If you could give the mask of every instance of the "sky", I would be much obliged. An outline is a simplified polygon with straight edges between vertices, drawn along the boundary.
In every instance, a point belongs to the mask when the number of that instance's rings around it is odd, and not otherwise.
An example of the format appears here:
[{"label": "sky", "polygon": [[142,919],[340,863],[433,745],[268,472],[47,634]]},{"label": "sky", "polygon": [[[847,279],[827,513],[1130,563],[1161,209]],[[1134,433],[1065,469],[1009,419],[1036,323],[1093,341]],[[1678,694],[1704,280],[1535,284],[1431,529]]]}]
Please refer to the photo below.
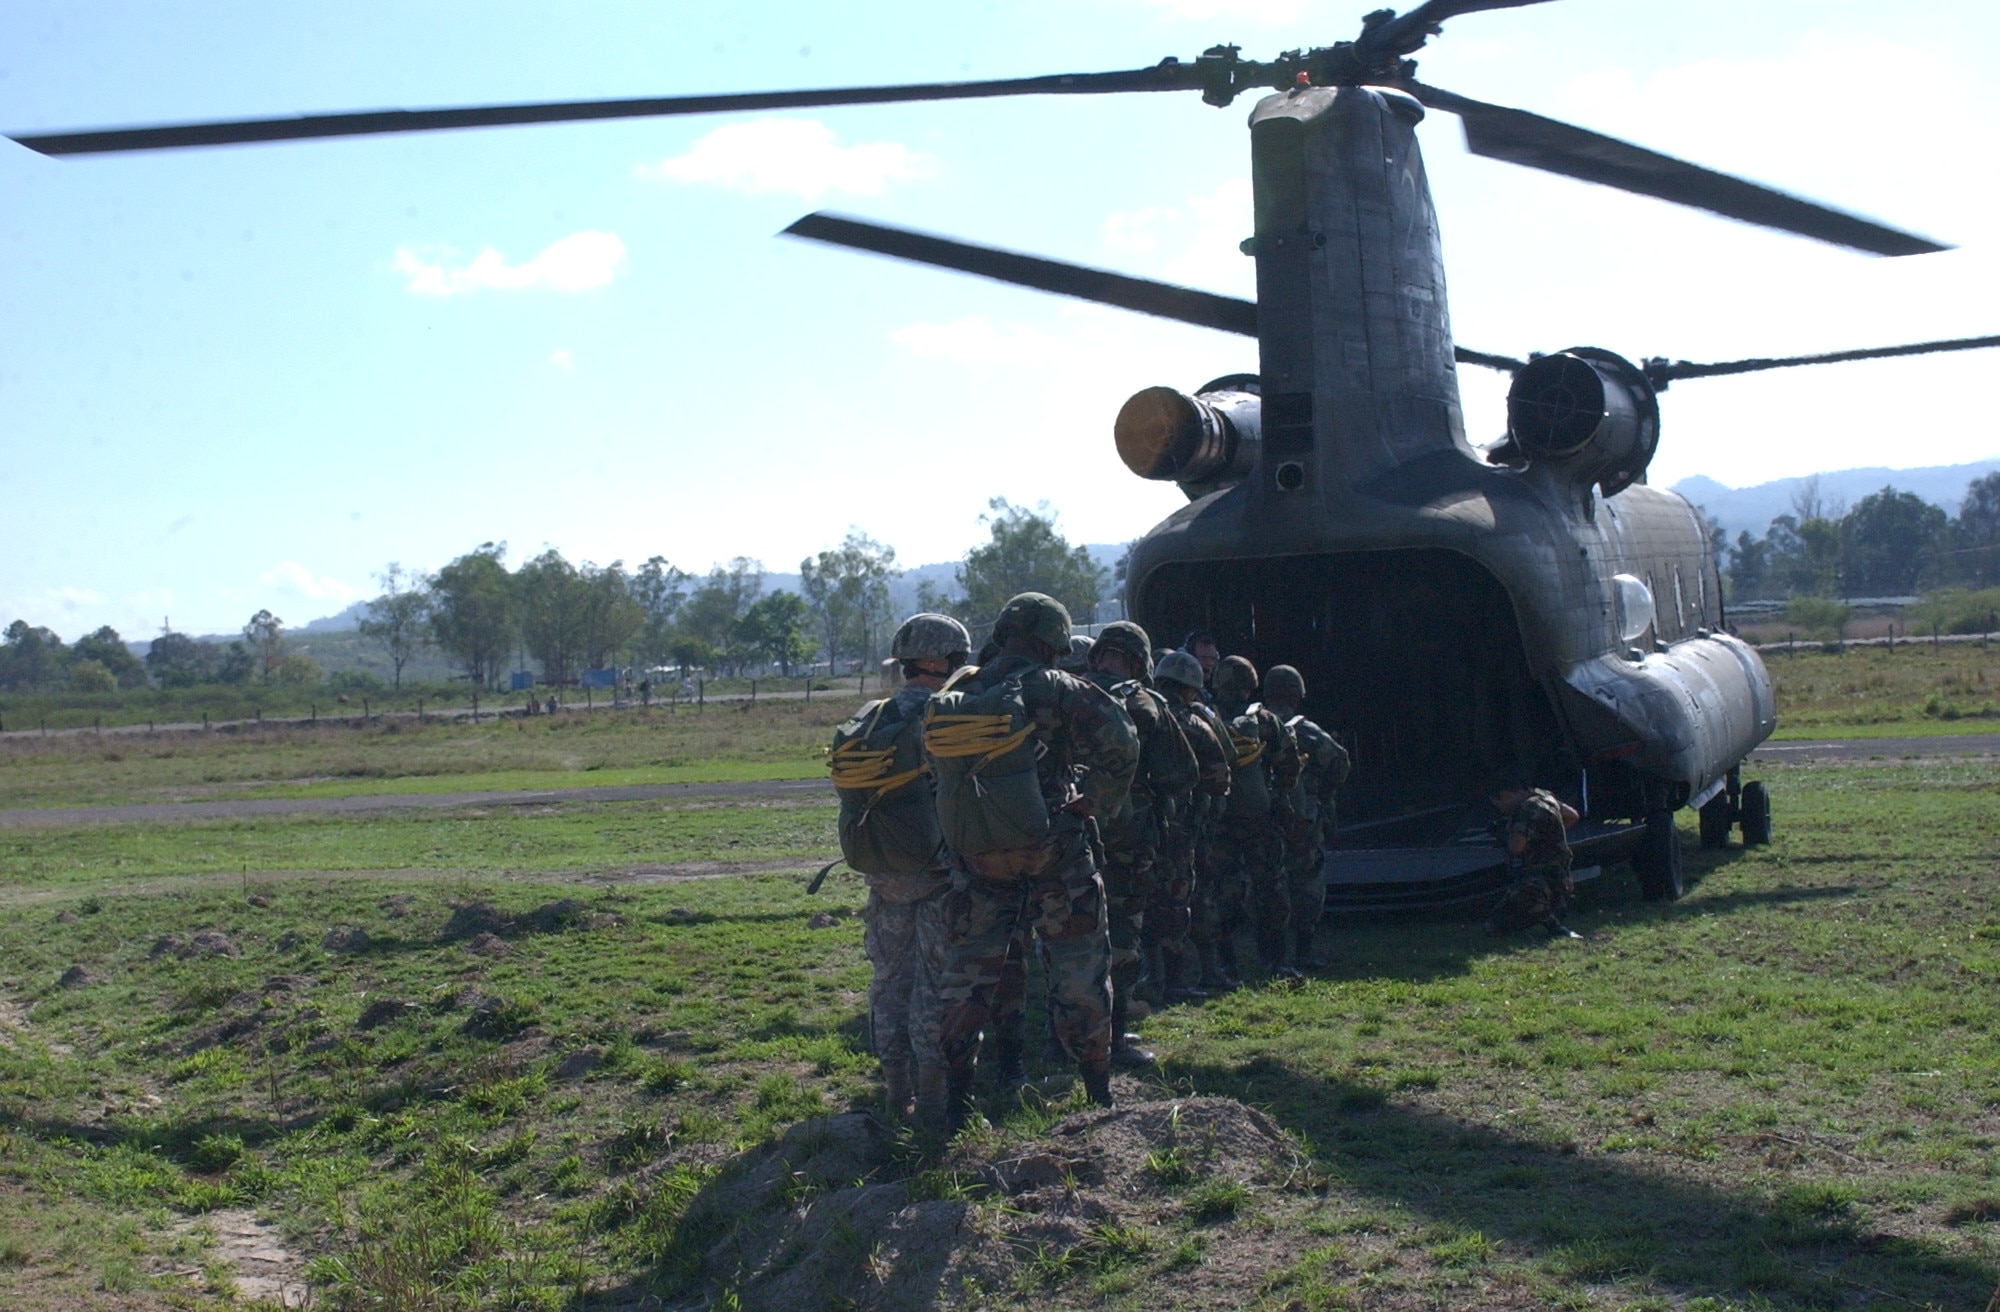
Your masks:
[{"label": "sky", "polygon": [[[956,558],[980,536],[988,498],[1051,506],[1073,541],[1135,538],[1183,500],[1117,463],[1110,421],[1131,392],[1255,369],[1254,342],[773,236],[799,215],[822,208],[1237,295],[1251,295],[1247,118],[1254,95],[1218,112],[1190,94],[1000,100],[547,126],[57,161],[0,145],[0,624],[22,617],[70,636],[108,622],[127,636],[236,630],[260,606],[296,625],[373,594],[389,562],[424,571],[491,540],[516,563],[548,547],[599,564],[661,556],[689,570],[745,554],[783,571],[859,526],[912,564]],[[1422,129],[1462,345],[1514,355],[1581,344],[1702,361],[2000,332],[2000,5],[1950,0],[1914,8],[1881,0],[1564,0],[1459,19],[1419,57],[1426,82],[1591,127],[1955,243],[1948,254],[1881,260],[1466,155],[1455,120],[1435,113]],[[317,111],[981,78],[1138,67],[1231,40],[1253,58],[1352,37],[1364,8],[1294,0],[1013,0],[1008,4],[449,3],[0,0],[0,129],[12,132]],[[1953,464],[2000,454],[2000,426],[1987,411],[2000,352],[1679,383],[1666,396],[1655,483],[1702,473],[1734,487],[1826,468]],[[1461,376],[1472,438],[1500,435],[1504,379],[1472,369]]]}]

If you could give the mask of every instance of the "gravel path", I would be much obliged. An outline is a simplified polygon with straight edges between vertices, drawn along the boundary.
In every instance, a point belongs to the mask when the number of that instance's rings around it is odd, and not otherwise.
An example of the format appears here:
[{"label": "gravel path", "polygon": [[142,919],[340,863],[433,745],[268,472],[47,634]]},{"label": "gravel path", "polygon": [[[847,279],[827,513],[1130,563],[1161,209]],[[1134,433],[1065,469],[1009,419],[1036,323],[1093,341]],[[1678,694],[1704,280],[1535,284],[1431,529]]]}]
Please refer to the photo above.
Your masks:
[{"label": "gravel path", "polygon": [[1750,757],[1753,762],[1779,763],[1824,760],[1865,760],[1878,758],[1890,760],[1918,757],[2000,757],[2000,733],[1831,740],[1809,740],[1765,742]]}]

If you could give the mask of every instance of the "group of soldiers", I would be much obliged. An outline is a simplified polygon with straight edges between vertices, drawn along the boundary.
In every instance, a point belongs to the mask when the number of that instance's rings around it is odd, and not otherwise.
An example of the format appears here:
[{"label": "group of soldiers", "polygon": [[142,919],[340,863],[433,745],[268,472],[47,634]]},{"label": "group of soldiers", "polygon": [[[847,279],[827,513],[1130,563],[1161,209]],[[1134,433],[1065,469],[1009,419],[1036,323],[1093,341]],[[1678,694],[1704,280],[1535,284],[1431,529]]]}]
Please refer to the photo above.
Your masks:
[{"label": "group of soldiers", "polygon": [[1129,1027],[1154,1007],[1194,1001],[1244,982],[1236,939],[1247,924],[1263,975],[1286,980],[1327,964],[1314,945],[1323,907],[1322,852],[1350,760],[1333,735],[1300,714],[1307,690],[1297,669],[1276,665],[1262,677],[1245,657],[1223,656],[1211,634],[1189,634],[1182,649],[1156,652],[1145,630],[1127,621],[1106,625],[1093,640],[1075,636],[1065,607],[1038,592],[1011,598],[975,660],[966,629],[947,615],[917,614],[891,640],[906,683],[894,696],[867,705],[836,732],[831,758],[845,859],[867,879],[866,948],[874,969],[869,1014],[890,1110],[929,1132],[950,1133],[975,1115],[974,1079],[984,1049],[1002,1087],[1024,1083],[1029,954],[1043,965],[1050,1039],[1076,1066],[1090,1099],[1109,1107],[1113,1065],[1147,1066],[1155,1059]]}]

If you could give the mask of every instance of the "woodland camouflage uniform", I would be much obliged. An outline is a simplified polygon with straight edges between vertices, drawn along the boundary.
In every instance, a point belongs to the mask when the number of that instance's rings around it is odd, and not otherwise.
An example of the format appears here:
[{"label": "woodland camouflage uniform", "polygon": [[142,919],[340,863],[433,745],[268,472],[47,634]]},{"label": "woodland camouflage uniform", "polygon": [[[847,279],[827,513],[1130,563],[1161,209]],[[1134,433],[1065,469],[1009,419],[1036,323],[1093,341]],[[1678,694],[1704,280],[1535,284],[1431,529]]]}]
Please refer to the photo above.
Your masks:
[{"label": "woodland camouflage uniform", "polygon": [[1304,680],[1294,668],[1280,664],[1265,674],[1265,702],[1283,717],[1300,755],[1300,776],[1291,793],[1291,821],[1285,833],[1285,862],[1292,928],[1293,964],[1302,970],[1319,969],[1326,964],[1314,946],[1314,934],[1324,912],[1324,850],[1336,827],[1336,791],[1346,780],[1352,767],[1349,755],[1333,735],[1297,711],[1305,696]]},{"label": "woodland camouflage uniform", "polygon": [[[1141,974],[1141,947],[1147,907],[1153,893],[1158,857],[1167,824],[1191,801],[1200,774],[1197,759],[1163,697],[1144,679],[1117,680],[1107,669],[1094,669],[1090,678],[1123,706],[1135,727],[1139,746],[1139,766],[1124,808],[1101,822],[1113,993],[1113,1050],[1124,1048],[1128,1004]],[[1099,636],[1099,645],[1112,644],[1144,671],[1150,666],[1150,643],[1143,630],[1131,623],[1109,625]]]},{"label": "woodland camouflage uniform", "polygon": [[1194,930],[1193,908],[1198,896],[1198,866],[1206,862],[1211,829],[1225,805],[1231,779],[1230,755],[1224,745],[1227,733],[1211,707],[1186,697],[1182,690],[1191,690],[1198,699],[1202,689],[1199,664],[1182,651],[1163,656],[1155,673],[1156,683],[1165,690],[1168,707],[1197,761],[1198,783],[1193,798],[1175,812],[1164,828],[1153,893],[1148,905],[1142,938],[1143,952],[1162,983],[1163,999],[1168,1003],[1200,999],[1201,962]]},{"label": "woodland camouflage uniform", "polygon": [[[1051,820],[1049,837],[1023,873],[1011,873],[955,853],[950,944],[942,994],[944,1002],[942,1042],[955,1112],[968,1100],[982,1036],[995,1023],[994,1003],[1016,932],[1034,931],[1048,968],[1052,1027],[1059,1043],[1077,1063],[1094,1098],[1109,1101],[1110,1023],[1109,957],[1104,892],[1095,862],[1092,814],[1116,814],[1130,788],[1138,757],[1135,732],[1123,709],[1098,687],[1028,658],[1004,652],[952,685],[972,693],[1018,677],[1039,752],[1035,773]],[[1004,610],[995,636],[1002,644],[1018,598]],[[1062,617],[1061,628],[1068,629],[1067,612],[1043,598]]]},{"label": "woodland camouflage uniform", "polygon": [[1563,804],[1549,791],[1538,788],[1526,791],[1507,824],[1505,835],[1523,837],[1527,843],[1518,858],[1513,880],[1486,926],[1489,932],[1500,934],[1515,932],[1537,924],[1559,928],[1561,915],[1574,895],[1571,866],[1572,855],[1563,821]]},{"label": "woodland camouflage uniform", "polygon": [[1204,962],[1222,983],[1241,974],[1234,957],[1234,937],[1245,918],[1246,891],[1260,960],[1267,973],[1284,973],[1289,923],[1289,899],[1284,867],[1284,833],[1291,823],[1289,797],[1301,770],[1296,743],[1276,714],[1251,699],[1257,688],[1256,670],[1243,657],[1231,656],[1218,665],[1212,680],[1218,711],[1232,732],[1234,757],[1230,801],[1212,839],[1212,895],[1205,899],[1204,913],[1212,918],[1211,939],[1220,962]]}]

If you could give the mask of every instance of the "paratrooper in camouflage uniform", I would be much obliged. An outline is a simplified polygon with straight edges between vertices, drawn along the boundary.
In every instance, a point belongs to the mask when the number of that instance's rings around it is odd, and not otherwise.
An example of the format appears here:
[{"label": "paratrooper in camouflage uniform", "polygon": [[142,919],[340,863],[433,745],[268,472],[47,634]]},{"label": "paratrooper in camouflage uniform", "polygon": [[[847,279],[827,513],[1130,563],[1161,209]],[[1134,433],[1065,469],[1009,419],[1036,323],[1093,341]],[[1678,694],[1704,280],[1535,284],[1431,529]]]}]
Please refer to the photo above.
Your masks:
[{"label": "paratrooper in camouflage uniform", "polygon": [[1259,689],[1256,668],[1242,656],[1229,656],[1218,664],[1211,679],[1217,710],[1229,730],[1233,774],[1228,806],[1212,840],[1212,897],[1205,899],[1205,913],[1213,918],[1213,959],[1205,952],[1205,987],[1211,979],[1223,988],[1240,979],[1233,938],[1245,917],[1246,885],[1259,959],[1267,974],[1288,978],[1297,974],[1285,962],[1289,920],[1289,900],[1284,868],[1284,833],[1291,823],[1289,796],[1301,769],[1294,739],[1271,710],[1251,700]]},{"label": "paratrooper in camouflage uniform", "polygon": [[1068,612],[1052,598],[1029,592],[1007,602],[993,630],[997,656],[951,685],[970,694],[986,693],[1007,680],[1018,680],[1037,750],[1036,774],[1049,819],[1049,836],[1035,851],[1010,853],[1004,862],[955,852],[951,942],[945,976],[942,1044],[949,1071],[948,1109],[955,1122],[967,1116],[982,1035],[994,1022],[993,1004],[1005,970],[1010,944],[1023,929],[1033,929],[1047,964],[1055,1036],[1078,1066],[1087,1092],[1100,1105],[1111,1104],[1109,955],[1104,890],[1093,855],[1093,815],[1115,815],[1129,790],[1138,760],[1136,735],[1125,711],[1098,687],[1052,668],[1071,645]]},{"label": "paratrooper in camouflage uniform", "polygon": [[1225,807],[1231,780],[1230,756],[1225,745],[1226,731],[1212,709],[1201,701],[1205,677],[1197,660],[1185,651],[1173,651],[1161,656],[1153,676],[1197,761],[1200,782],[1188,805],[1178,810],[1165,827],[1153,897],[1148,906],[1142,943],[1151,971],[1160,979],[1163,1002],[1172,1003],[1203,1000],[1201,954],[1194,937],[1193,908],[1199,896],[1197,865],[1206,855],[1211,829]]},{"label": "paratrooper in camouflage uniform", "polygon": [[1315,947],[1315,935],[1325,907],[1324,872],[1325,848],[1336,827],[1335,792],[1347,779],[1351,766],[1349,755],[1332,734],[1299,712],[1306,694],[1302,676],[1291,666],[1278,664],[1264,674],[1264,702],[1291,732],[1300,756],[1301,772],[1291,796],[1292,821],[1285,835],[1285,858],[1292,933],[1293,965],[1302,971],[1322,969],[1328,964]]},{"label": "paratrooper in camouflage uniform", "polygon": [[1566,829],[1576,823],[1578,813],[1546,790],[1505,779],[1491,791],[1491,801],[1505,819],[1504,841],[1511,860],[1513,879],[1492,916],[1485,923],[1486,932],[1500,936],[1539,924],[1557,938],[1577,938],[1560,917],[1575,894]]}]

